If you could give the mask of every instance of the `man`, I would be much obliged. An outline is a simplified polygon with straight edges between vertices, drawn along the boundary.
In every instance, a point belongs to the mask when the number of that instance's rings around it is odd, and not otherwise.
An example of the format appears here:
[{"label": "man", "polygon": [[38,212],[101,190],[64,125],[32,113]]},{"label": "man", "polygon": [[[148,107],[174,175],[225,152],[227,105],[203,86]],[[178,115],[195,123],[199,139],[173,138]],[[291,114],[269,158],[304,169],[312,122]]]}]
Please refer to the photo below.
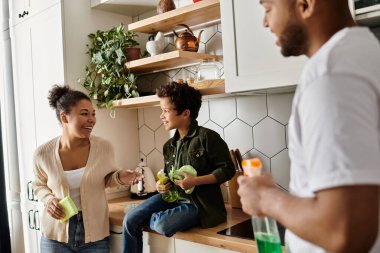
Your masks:
[{"label": "man", "polygon": [[264,26],[269,28],[277,37],[276,43],[284,56],[306,55],[310,58],[304,69],[294,97],[292,112],[289,123],[289,151],[291,166],[290,194],[280,191],[269,174],[251,178],[239,178],[239,193],[244,211],[252,215],[265,215],[273,217],[288,228],[286,238],[291,252],[313,253],[318,252],[380,252],[380,244],[378,232],[379,222],[380,148],[380,44],[367,27],[357,27],[350,13],[347,0],[260,0],[265,10]]},{"label": "man", "polygon": [[[160,194],[151,197],[139,205],[125,216],[123,224],[123,252],[142,252],[142,228],[149,225],[150,229],[169,237],[178,232],[195,226],[212,227],[226,221],[226,211],[221,191],[220,185],[233,177],[235,171],[227,145],[217,133],[209,129],[199,126],[196,120],[202,103],[200,92],[187,85],[174,82],[168,85],[161,86],[157,91],[162,111],[160,117],[166,130],[176,129],[174,136],[164,144],[163,150],[166,175],[171,168],[178,169],[184,165],[191,165],[197,172],[197,177],[186,173],[182,174],[183,180],[175,180],[175,186],[180,196],[176,202],[168,203],[163,200]],[[158,180],[156,186],[157,190],[162,193],[168,190],[169,184],[162,186]],[[195,187],[191,194],[184,191]]]}]

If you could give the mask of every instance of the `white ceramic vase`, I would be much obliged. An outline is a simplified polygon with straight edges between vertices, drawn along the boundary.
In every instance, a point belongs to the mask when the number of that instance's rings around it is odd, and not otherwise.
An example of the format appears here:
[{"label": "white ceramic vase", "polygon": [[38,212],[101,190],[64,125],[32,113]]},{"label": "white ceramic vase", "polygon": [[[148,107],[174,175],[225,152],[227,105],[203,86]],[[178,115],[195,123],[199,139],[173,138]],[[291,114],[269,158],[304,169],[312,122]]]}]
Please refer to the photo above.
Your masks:
[{"label": "white ceramic vase", "polygon": [[163,52],[165,46],[164,35],[162,32],[158,32],[154,40],[152,41],[148,41],[146,44],[146,49],[150,54],[152,56],[160,54]]}]

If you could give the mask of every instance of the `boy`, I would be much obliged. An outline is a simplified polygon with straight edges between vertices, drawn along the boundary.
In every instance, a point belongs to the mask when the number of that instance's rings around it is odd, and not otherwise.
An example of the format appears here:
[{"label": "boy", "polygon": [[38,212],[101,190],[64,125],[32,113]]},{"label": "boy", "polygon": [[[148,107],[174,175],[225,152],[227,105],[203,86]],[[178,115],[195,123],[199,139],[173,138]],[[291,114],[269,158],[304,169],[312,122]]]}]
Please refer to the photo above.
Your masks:
[{"label": "boy", "polygon": [[[209,129],[199,126],[196,120],[202,103],[200,92],[186,84],[173,83],[157,88],[157,94],[160,99],[160,104],[162,111],[160,117],[166,130],[176,129],[175,135],[164,144],[163,150],[165,165],[165,172],[168,173],[172,166],[177,169],[184,165],[191,165],[198,172],[196,177],[182,172],[183,180],[175,180],[175,186],[180,196],[177,201],[170,203],[165,202],[159,194],[151,197],[142,203],[126,215],[123,222],[123,253],[142,252],[142,230],[144,226],[149,225],[150,229],[169,237],[180,231],[199,225],[206,228],[215,226],[226,221],[226,211],[221,191],[219,186],[233,177],[235,170],[229,152],[228,146],[217,133]],[[169,184],[162,186],[158,180],[156,187],[161,194],[170,188]],[[186,194],[184,191],[191,188],[195,187],[191,194]]]}]

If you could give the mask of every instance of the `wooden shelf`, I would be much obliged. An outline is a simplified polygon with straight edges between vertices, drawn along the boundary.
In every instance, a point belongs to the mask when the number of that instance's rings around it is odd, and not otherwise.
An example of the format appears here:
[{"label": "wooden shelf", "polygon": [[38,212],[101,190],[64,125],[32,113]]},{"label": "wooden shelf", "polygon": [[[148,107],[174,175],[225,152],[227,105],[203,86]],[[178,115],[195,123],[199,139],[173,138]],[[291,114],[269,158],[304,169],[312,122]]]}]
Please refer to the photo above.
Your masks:
[{"label": "wooden shelf", "polygon": [[[130,109],[141,108],[146,107],[159,106],[159,98],[155,94],[150,96],[146,96],[142,97],[125,99],[119,100],[113,102],[113,106],[116,108],[125,108]],[[201,82],[190,84],[192,86],[200,91],[202,95],[206,95],[223,94],[225,93],[225,88],[224,79],[217,79],[213,80],[206,80]]]},{"label": "wooden shelf", "polygon": [[159,31],[164,32],[168,32],[172,31],[175,25],[183,23],[191,27],[195,25],[206,24],[203,26],[212,25],[210,24],[220,23],[220,0],[205,0],[192,4],[158,15],[136,22],[132,23],[128,25],[128,30],[137,32],[146,33],[155,33]]},{"label": "wooden shelf", "polygon": [[216,79],[212,80],[205,80],[203,81],[190,84],[189,85],[200,91],[202,95],[206,95],[223,94],[225,93],[225,80],[223,79]]},{"label": "wooden shelf", "polygon": [[131,98],[118,100],[113,102],[113,106],[116,108],[125,108],[130,109],[141,108],[146,107],[159,106],[159,98],[156,96],[158,95],[152,95],[148,96],[134,98]]},{"label": "wooden shelf", "polygon": [[145,13],[149,11],[155,10],[158,2],[157,0],[91,0],[91,8],[115,13],[132,17],[136,16],[140,14]]},{"label": "wooden shelf", "polygon": [[142,73],[157,72],[175,68],[178,68],[195,64],[203,61],[204,60],[211,59],[218,60],[218,57],[214,55],[204,54],[186,51],[177,50],[166,53],[136,60],[132,61],[126,63],[126,67],[133,73]]}]

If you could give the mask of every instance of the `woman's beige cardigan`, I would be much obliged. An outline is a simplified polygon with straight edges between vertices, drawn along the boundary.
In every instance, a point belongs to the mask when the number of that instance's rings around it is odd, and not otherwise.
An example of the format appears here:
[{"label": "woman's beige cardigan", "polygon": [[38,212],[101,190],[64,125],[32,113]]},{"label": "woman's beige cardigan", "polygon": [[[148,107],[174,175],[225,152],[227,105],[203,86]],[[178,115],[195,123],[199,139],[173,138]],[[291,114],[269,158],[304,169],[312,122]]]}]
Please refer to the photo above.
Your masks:
[{"label": "woman's beige cardigan", "polygon": [[[111,143],[99,137],[90,136],[90,150],[88,159],[82,179],[80,187],[81,201],[86,243],[97,241],[109,236],[109,217],[108,208],[105,191],[105,187],[111,187],[123,184],[118,178],[118,168],[115,164],[114,157],[114,151]],[[59,154],[59,149],[60,137],[58,137],[37,148],[34,155],[34,171],[35,177],[33,183],[33,188],[39,200],[45,204],[54,197],[63,198],[69,194],[69,187],[65,176]],[[60,221],[53,218],[48,214],[45,207],[41,216],[41,229],[46,238],[62,242],[68,242],[68,222],[62,224]]]}]

